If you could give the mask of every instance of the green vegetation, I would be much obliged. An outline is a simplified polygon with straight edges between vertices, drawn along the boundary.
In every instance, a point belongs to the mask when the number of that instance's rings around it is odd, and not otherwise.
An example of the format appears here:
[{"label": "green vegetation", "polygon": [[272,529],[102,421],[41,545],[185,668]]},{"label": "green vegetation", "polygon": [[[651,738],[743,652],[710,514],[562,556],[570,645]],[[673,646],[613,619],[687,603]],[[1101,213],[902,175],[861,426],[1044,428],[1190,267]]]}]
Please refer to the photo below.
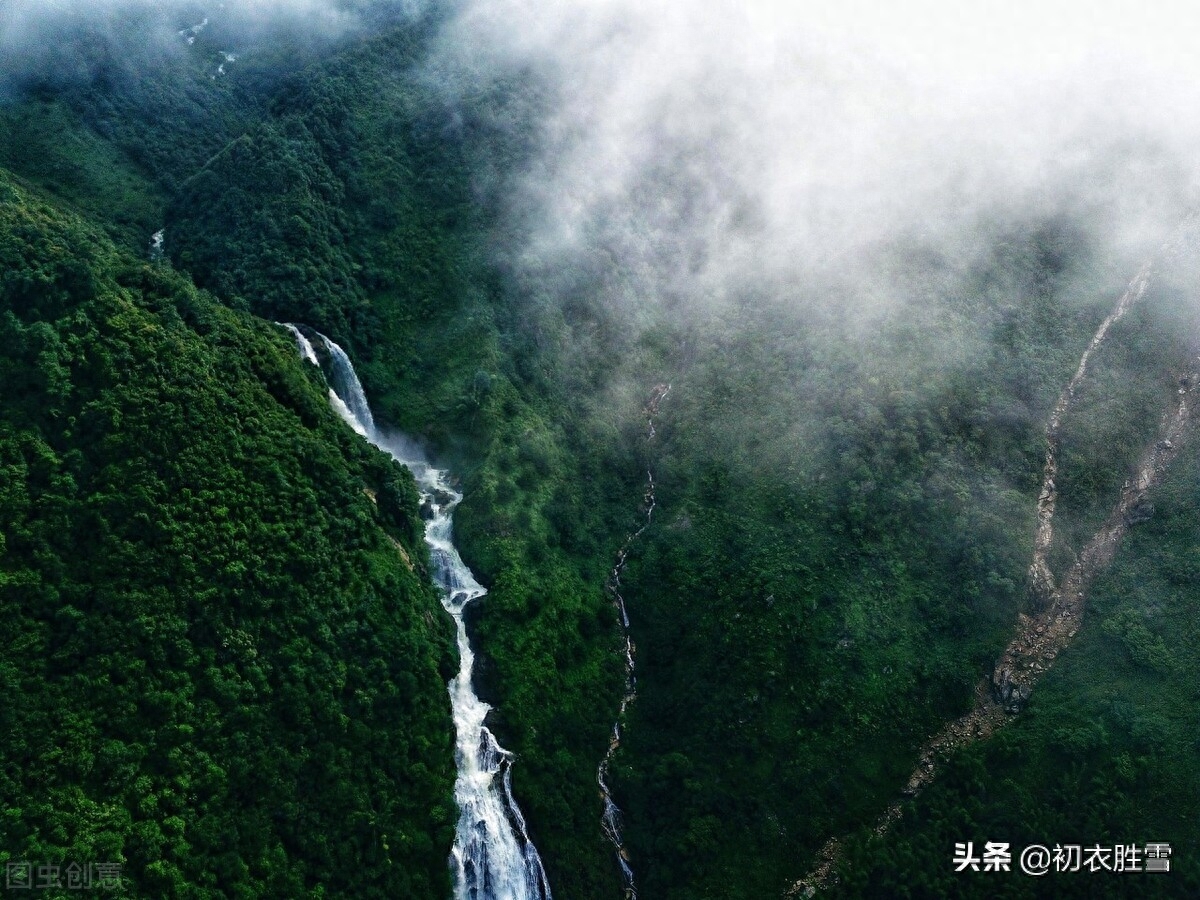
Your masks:
[{"label": "green vegetation", "polygon": [[[881,840],[859,832],[844,862],[838,896],[1090,897],[1194,896],[1200,888],[1200,835],[1195,820],[1196,720],[1196,612],[1195,567],[1200,539],[1195,516],[1200,458],[1193,438],[1152,496],[1153,517],[1132,527],[1113,564],[1093,585],[1079,636],[1034,693],[1028,710],[989,743],[971,748],[950,762],[945,776],[907,807],[896,833]],[[1150,441],[1172,396],[1189,345],[1178,337],[1195,331],[1197,312],[1178,288],[1179,273],[1169,271],[1121,325],[1093,364],[1093,373],[1064,426],[1056,555],[1061,569],[1107,516],[1126,477]],[[1169,841],[1174,849],[1170,876],[1078,874],[998,880],[954,873],[948,862],[955,841],[1009,841],[1016,849],[1029,844],[1079,843],[1089,846]]]},{"label": "green vegetation", "polygon": [[270,105],[271,116],[232,143],[182,186],[167,219],[171,253],[202,285],[263,316],[309,323],[352,349],[378,420],[431,442],[464,475],[466,498],[456,516],[466,558],[491,591],[472,618],[484,650],[479,670],[481,692],[500,707],[494,724],[503,744],[519,756],[515,789],[556,891],[563,896],[597,896],[616,888],[614,865],[599,829],[594,769],[604,750],[622,684],[615,614],[601,587],[623,533],[634,522],[639,491],[636,462],[598,426],[571,410],[569,397],[551,369],[514,329],[511,288],[485,266],[487,208],[472,203],[470,164],[479,148],[447,128],[447,110],[411,70],[420,53],[419,34],[399,29],[380,36],[283,85]]},{"label": "green vegetation", "polygon": [[[444,681],[453,670],[447,625],[427,583],[412,479],[336,422],[317,377],[271,320],[306,322],[351,351],[379,421],[424,440],[464,481],[456,525],[464,555],[491,592],[470,614],[482,652],[477,672],[501,742],[518,754],[513,785],[559,900],[619,895],[617,868],[600,830],[595,776],[622,690],[621,636],[602,584],[625,537],[638,523],[646,467],[654,468],[660,504],[623,577],[638,653],[639,694],[612,775],[640,888],[648,898],[778,897],[830,834],[852,832],[841,891],[846,897],[989,893],[996,885],[948,871],[954,841],[1173,840],[1182,870],[1196,853],[1194,704],[1195,452],[1159,492],[1155,517],[1134,529],[1111,574],[1097,584],[1085,627],[1023,716],[995,740],[964,753],[882,842],[863,830],[900,791],[923,739],[964,708],[1023,608],[1047,413],[1126,278],[1125,261],[1097,260],[1087,233],[1063,218],[1009,223],[965,270],[904,244],[878,251],[898,302],[857,323],[798,293],[698,314],[640,309],[636,324],[602,302],[605,272],[564,271],[560,294],[506,256],[520,240],[497,192],[524,163],[539,84],[477,84],[453,101],[419,69],[438,22],[432,17],[316,44],[263,37],[219,80],[209,62],[221,36],[206,32],[134,76],[111,46],[75,41],[68,51],[103,78],[34,81],[1,108],[0,241],[0,373],[7,397],[0,421],[0,599],[8,616],[0,662],[3,707],[0,850],[7,858],[123,860],[137,896],[445,897],[452,823],[452,748]],[[1165,282],[1115,329],[1064,430],[1055,564],[1060,570],[1108,512],[1130,465],[1151,438],[1193,320],[1185,293]],[[656,383],[674,385],[648,445],[641,409]],[[165,224],[168,263],[140,263],[150,233]],[[1013,878],[1001,889],[1049,891],[1064,883]],[[1161,888],[1195,892],[1194,868]]]},{"label": "green vegetation", "polygon": [[12,170],[19,170],[27,180],[52,191],[61,199],[70,202],[128,246],[143,248],[156,228],[160,198],[148,182],[113,145],[92,132],[78,127],[71,113],[61,101],[35,101],[0,106],[0,165]]},{"label": "green vegetation", "polygon": [[[15,137],[7,160],[20,175],[98,220],[125,248],[142,253],[152,228],[166,224],[166,249],[173,262],[231,307],[268,318],[305,322],[332,336],[352,351],[379,420],[430,442],[464,475],[467,496],[457,521],[469,561],[491,589],[477,623],[494,663],[483,660],[484,691],[504,707],[496,729],[520,759],[516,788],[555,885],[566,895],[597,895],[616,883],[608,848],[599,833],[594,779],[621,687],[615,614],[600,589],[620,535],[636,517],[637,469],[618,444],[598,442],[590,425],[561,414],[566,402],[549,369],[530,379],[537,362],[513,350],[508,290],[486,266],[486,210],[475,205],[471,174],[480,146],[463,135],[483,127],[479,122],[454,129],[453,112],[414,71],[433,23],[419,21],[349,40],[338,53],[307,69],[297,66],[292,44],[264,40],[221,81],[210,78],[203,36],[184,59],[162,62],[147,77],[37,84],[3,113],[31,134],[63,134],[47,159],[29,157]],[[83,43],[75,47],[90,68],[108,71],[121,48]],[[477,97],[479,115],[496,96]],[[313,51],[297,54],[309,64],[319,55]],[[444,690],[425,699],[441,704]]]},{"label": "green vegetation", "polygon": [[[912,290],[921,302],[851,340],[815,315],[801,328],[789,317],[745,313],[718,330],[725,337],[681,367],[660,427],[659,523],[632,558],[625,592],[640,653],[639,698],[615,769],[618,799],[628,814],[630,844],[645,892],[662,897],[774,897],[801,876],[825,839],[872,824],[906,783],[923,740],[969,706],[972,690],[1009,638],[1023,598],[1044,450],[1042,425],[1092,332],[1124,285],[1090,285],[1088,242],[1061,223],[1049,223],[1003,244],[966,279],[970,291]],[[1129,465],[1146,447],[1170,398],[1187,346],[1174,336],[1194,329],[1195,313],[1174,300],[1169,284],[1155,290],[1098,356],[1084,406],[1066,423],[1062,544],[1081,545],[1113,506]],[[865,864],[860,854],[847,864],[846,896],[941,896],[923,883],[946,889],[953,836],[928,843],[919,828],[909,838],[924,856],[903,849]],[[1188,670],[1160,633],[1127,613],[1106,615],[1094,634],[1158,677]],[[1038,771],[1015,763],[1022,740],[1008,737],[1014,765],[1004,771],[1021,806],[995,781],[993,815],[1035,818],[1032,806],[1059,802]],[[949,369],[929,366],[923,349],[950,344],[961,322],[991,322],[980,353]],[[1124,821],[1172,835],[1184,801],[1173,813],[1150,806]],[[1129,747],[1119,744],[1091,747],[1093,766],[1113,765]],[[1174,692],[1177,716],[1194,698]],[[1166,748],[1155,765],[1170,766]]]},{"label": "green vegetation", "polygon": [[452,831],[452,729],[443,682],[454,669],[450,629],[426,577],[415,487],[407,472],[348,433],[329,409],[321,386],[281,331],[221,306],[167,269],[131,261],[97,232],[3,177],[0,181],[0,371],[6,394],[0,422],[0,599],[5,625],[0,653],[2,767],[0,845],[4,860],[117,862],[136,896],[443,896],[449,888],[445,854]]},{"label": "green vegetation", "polygon": [[[1132,528],[1110,571],[1096,581],[1078,638],[1034,693],[1027,711],[989,743],[969,749],[951,763],[945,775],[907,808],[896,833],[882,840],[859,834],[845,860],[840,896],[1085,897],[1193,897],[1200,891],[1200,832],[1195,813],[1200,766],[1195,671],[1200,662],[1195,586],[1200,549],[1200,528],[1194,511],[1200,502],[1200,454],[1193,443],[1177,461],[1175,469],[1153,494],[1155,517]],[[1053,873],[1039,880],[1020,875],[956,874],[950,864],[954,842],[1008,841],[1017,849],[1029,844],[1081,843],[1087,846],[1167,841],[1173,847],[1170,874]]]}]

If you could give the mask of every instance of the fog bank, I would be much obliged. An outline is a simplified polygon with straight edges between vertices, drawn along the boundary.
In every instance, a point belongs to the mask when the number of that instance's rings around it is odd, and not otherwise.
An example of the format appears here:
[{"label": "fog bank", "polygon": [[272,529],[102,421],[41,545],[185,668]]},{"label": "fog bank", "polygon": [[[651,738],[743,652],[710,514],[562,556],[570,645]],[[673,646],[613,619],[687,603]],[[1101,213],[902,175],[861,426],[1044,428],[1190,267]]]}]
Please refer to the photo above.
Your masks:
[{"label": "fog bank", "polygon": [[542,80],[550,111],[539,122],[535,157],[509,188],[514,263],[533,290],[566,295],[580,272],[605,283],[603,304],[630,313],[661,302],[707,310],[756,297],[790,297],[796,309],[835,303],[869,315],[904,299],[885,258],[898,247],[920,247],[954,267],[967,267],[1006,227],[1068,218],[1116,262],[1149,251],[1181,217],[1196,193],[1193,115],[1200,83],[1188,36],[1197,14],[1182,4],[988,3],[769,3],[640,4],[618,0],[566,5],[522,0],[465,3],[445,34],[436,67],[441,78],[452,72],[460,89],[525,71]]}]

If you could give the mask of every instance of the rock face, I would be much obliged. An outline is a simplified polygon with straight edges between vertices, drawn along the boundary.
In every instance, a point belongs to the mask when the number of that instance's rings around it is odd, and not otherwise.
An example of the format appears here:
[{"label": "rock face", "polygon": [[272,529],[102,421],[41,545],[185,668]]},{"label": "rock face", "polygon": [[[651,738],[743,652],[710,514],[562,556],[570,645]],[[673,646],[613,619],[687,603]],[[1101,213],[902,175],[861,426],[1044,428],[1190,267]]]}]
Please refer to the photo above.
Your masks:
[{"label": "rock face", "polygon": [[1017,683],[1012,680],[1012,671],[1006,667],[998,667],[994,672],[992,678],[992,691],[995,701],[1003,708],[1005,712],[1013,714],[1018,713],[1026,707],[1032,690],[1026,685]]},{"label": "rock face", "polygon": [[1037,613],[1050,607],[1054,602],[1057,591],[1053,576],[1044,562],[1037,560],[1029,569],[1026,595],[1031,609]]},{"label": "rock face", "polygon": [[426,495],[420,508],[420,514],[423,519],[427,521],[433,520],[439,508],[444,508],[455,501],[452,495],[446,491],[441,489],[433,489],[430,493]]}]

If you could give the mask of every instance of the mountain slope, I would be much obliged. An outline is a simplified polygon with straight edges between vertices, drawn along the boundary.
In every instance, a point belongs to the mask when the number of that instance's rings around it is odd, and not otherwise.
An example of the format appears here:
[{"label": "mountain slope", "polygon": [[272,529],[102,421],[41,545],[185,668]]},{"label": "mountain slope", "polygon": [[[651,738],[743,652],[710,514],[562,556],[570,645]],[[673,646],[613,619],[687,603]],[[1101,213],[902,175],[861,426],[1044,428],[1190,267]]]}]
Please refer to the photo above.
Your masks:
[{"label": "mountain slope", "polygon": [[[1020,198],[981,210],[968,235],[896,234],[847,263],[866,271],[728,285],[728,296],[635,297],[638,268],[672,229],[529,260],[531,213],[505,193],[530,175],[548,92],[537,70],[457,83],[430,58],[446,10],[434,3],[423,18],[391,20],[312,47],[255,37],[220,79],[213,72],[219,24],[141,68],[85,35],[67,46],[87,62],[83,80],[36,79],[0,106],[0,161],[21,178],[6,178],[0,237],[4,307],[4,598],[16,625],[6,633],[2,683],[36,701],[5,708],[5,851],[36,858],[123,856],[139,891],[163,893],[444,897],[451,821],[447,630],[426,583],[410,481],[346,432],[328,411],[324,390],[271,319],[304,321],[348,348],[381,421],[413,435],[463,479],[456,542],[490,593],[471,613],[480,694],[497,706],[488,723],[516,756],[512,785],[559,900],[619,895],[618,867],[601,831],[595,776],[621,696],[624,644],[604,583],[623,538],[639,523],[647,468],[653,468],[658,507],[621,573],[637,656],[638,692],[610,773],[639,887],[659,898],[777,896],[804,874],[828,837],[850,833],[841,891],[846,897],[977,889],[944,876],[954,840],[1175,838],[1187,867],[1191,798],[1165,802],[1172,758],[1191,759],[1190,622],[1194,615],[1193,457],[1186,456],[1096,592],[1078,639],[1035,693],[1028,712],[992,743],[971,748],[882,841],[869,829],[905,785],[924,740],[962,713],[1030,604],[1026,581],[1045,451],[1044,426],[1059,392],[1131,270],[1087,198]],[[1197,323],[1186,282],[1151,294],[1112,331],[1063,427],[1052,569],[1064,572],[1104,518],[1155,427]],[[646,196],[676,196],[667,154],[643,175]],[[649,445],[641,411],[657,385],[670,384]],[[168,263],[135,261],[163,224]],[[684,203],[672,228],[705,216]],[[1045,812],[1079,796],[1078,810]],[[1159,889],[1188,890],[1189,875]]]},{"label": "mountain slope", "polygon": [[0,327],[4,332],[0,528],[0,602],[5,618],[0,683],[11,698],[0,713],[4,760],[0,841],[7,861],[120,863],[135,896],[443,896],[449,885],[445,856],[454,820],[452,730],[444,684],[453,669],[451,631],[427,580],[414,485],[407,472],[361,443],[330,411],[323,392],[282,330],[222,307],[172,271],[123,257],[98,231],[0,174]]}]

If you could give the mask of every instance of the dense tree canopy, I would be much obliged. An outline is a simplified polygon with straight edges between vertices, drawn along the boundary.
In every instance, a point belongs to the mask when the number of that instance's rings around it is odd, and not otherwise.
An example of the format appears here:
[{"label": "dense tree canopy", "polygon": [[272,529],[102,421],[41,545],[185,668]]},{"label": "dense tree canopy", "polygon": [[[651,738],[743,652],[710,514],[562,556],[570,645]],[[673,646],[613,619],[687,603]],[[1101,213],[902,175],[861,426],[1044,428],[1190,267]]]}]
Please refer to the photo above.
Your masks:
[{"label": "dense tree canopy", "polygon": [[[0,710],[0,852],[5,859],[121,861],[136,896],[447,896],[454,758],[445,681],[454,670],[448,627],[429,585],[412,478],[350,433],[328,409],[325,387],[272,319],[306,322],[349,348],[379,420],[421,439],[463,479],[456,537],[490,594],[471,613],[481,694],[497,706],[490,723],[517,758],[512,782],[558,899],[618,896],[617,863],[600,830],[596,776],[622,692],[623,638],[604,582],[625,539],[642,521],[647,468],[658,485],[653,523],[632,546],[623,581],[638,658],[638,691],[611,774],[639,884],[647,898],[778,897],[831,835],[848,833],[840,896],[998,895],[992,882],[956,879],[949,865],[954,841],[1176,841],[1179,874],[1151,889],[1194,894],[1200,839],[1186,773],[1196,768],[1194,670],[1196,449],[1188,447],[1096,593],[1078,640],[1010,728],[951,762],[890,837],[872,838],[869,827],[906,782],[922,740],[965,708],[1023,609],[1048,411],[1129,272],[1097,257],[1095,236],[1068,215],[987,223],[988,248],[965,264],[903,244],[882,249],[899,303],[852,322],[805,294],[741,297],[687,314],[664,305],[627,316],[602,291],[611,259],[554,274],[561,296],[514,262],[523,238],[502,190],[524,171],[543,86],[535,79],[478,84],[452,97],[421,68],[437,23],[433,12],[316,43],[261,35],[224,78],[213,77],[211,34],[132,77],[103,43],[72,43],[88,77],[30,80],[1,106],[0,255],[0,600],[4,614]],[[1115,329],[1063,427],[1057,569],[1089,539],[1154,431],[1197,323],[1187,291],[1163,283]],[[1032,881],[1013,874],[999,892],[1137,892],[1147,882]],[[672,384],[648,441],[644,407],[656,384]],[[149,235],[165,224],[166,259],[145,262]],[[970,353],[928,352],[970,340]]]},{"label": "dense tree canopy", "polygon": [[450,632],[421,564],[424,551],[411,475],[350,436],[328,408],[322,389],[280,329],[224,308],[167,269],[123,257],[102,236],[4,177],[0,186],[0,300],[5,398],[1,421],[0,596],[5,622],[0,680],[7,697],[0,719],[4,739],[0,839],[6,859],[55,864],[117,862],[138,896],[422,896],[448,891],[445,849],[453,820],[451,730],[444,680],[452,670]]}]

